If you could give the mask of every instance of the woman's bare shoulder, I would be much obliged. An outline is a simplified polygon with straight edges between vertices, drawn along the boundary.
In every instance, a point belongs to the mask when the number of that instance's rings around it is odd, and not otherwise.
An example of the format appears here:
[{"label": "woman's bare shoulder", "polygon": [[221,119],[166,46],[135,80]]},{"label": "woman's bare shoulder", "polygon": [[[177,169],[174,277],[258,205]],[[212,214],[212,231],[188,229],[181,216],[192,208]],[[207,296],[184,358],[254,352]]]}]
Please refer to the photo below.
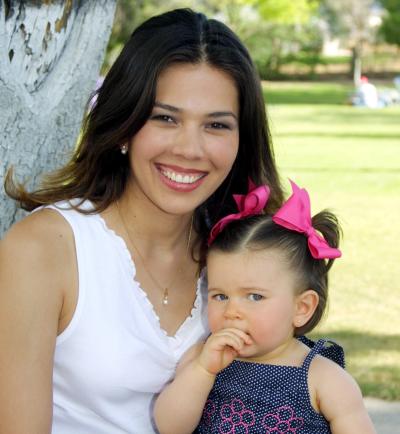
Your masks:
[{"label": "woman's bare shoulder", "polygon": [[42,209],[38,211],[30,214],[11,226],[2,239],[8,243],[13,242],[17,243],[22,240],[32,242],[45,243],[53,237],[55,236],[61,238],[69,235],[71,231],[67,222],[57,211],[50,209]]},{"label": "woman's bare shoulder", "polygon": [[45,281],[53,287],[63,288],[68,264],[73,264],[75,259],[74,239],[72,231],[65,219],[55,210],[43,209],[29,215],[13,225],[0,242],[0,269],[9,276],[12,281],[16,282],[23,278],[22,273],[30,279],[32,285],[36,281]]},{"label": "woman's bare shoulder", "polygon": [[72,231],[66,220],[56,211],[48,209],[43,209],[31,214],[14,224],[6,233],[0,243],[0,252],[4,251],[8,254],[21,256],[33,259],[37,257],[46,260],[50,260],[55,255],[65,255],[72,251],[74,241]]}]

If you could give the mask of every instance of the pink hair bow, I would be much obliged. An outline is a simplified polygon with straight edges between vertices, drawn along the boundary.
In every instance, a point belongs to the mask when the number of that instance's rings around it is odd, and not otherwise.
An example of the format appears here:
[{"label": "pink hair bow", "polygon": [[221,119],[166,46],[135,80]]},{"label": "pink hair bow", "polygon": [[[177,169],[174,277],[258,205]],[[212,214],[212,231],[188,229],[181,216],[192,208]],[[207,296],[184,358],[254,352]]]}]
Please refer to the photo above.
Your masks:
[{"label": "pink hair bow", "polygon": [[208,240],[209,247],[218,234],[223,230],[226,225],[235,220],[254,215],[261,214],[264,209],[269,197],[270,191],[269,187],[266,185],[256,186],[249,178],[249,192],[245,195],[234,194],[233,197],[239,210],[238,213],[228,215],[224,217],[215,224],[211,230]]},{"label": "pink hair bow", "polygon": [[326,240],[316,231],[312,225],[310,201],[308,193],[305,189],[300,189],[294,182],[290,180],[293,193],[280,209],[276,212],[272,218],[275,223],[288,229],[298,232],[303,233],[307,236],[309,249],[314,259],[333,259],[341,256],[340,250],[336,248],[330,247]]}]

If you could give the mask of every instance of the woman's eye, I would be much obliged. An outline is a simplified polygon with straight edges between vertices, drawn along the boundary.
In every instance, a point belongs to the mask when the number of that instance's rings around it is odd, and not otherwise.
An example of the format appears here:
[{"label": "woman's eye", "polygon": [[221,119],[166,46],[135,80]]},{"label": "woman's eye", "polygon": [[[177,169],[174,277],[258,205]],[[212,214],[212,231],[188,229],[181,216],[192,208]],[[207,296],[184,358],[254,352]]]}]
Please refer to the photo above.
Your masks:
[{"label": "woman's eye", "polygon": [[257,294],[251,293],[253,294],[249,294],[248,297],[251,301],[259,301],[265,298],[263,297],[265,296],[259,295],[261,294]]},{"label": "woman's eye", "polygon": [[213,122],[209,124],[209,126],[210,128],[219,130],[226,129],[231,129],[231,127],[227,124],[222,123],[218,122]]},{"label": "woman's eye", "polygon": [[155,120],[168,123],[174,123],[175,121],[171,116],[163,114],[154,114],[156,115],[152,115],[151,118],[153,120]]}]

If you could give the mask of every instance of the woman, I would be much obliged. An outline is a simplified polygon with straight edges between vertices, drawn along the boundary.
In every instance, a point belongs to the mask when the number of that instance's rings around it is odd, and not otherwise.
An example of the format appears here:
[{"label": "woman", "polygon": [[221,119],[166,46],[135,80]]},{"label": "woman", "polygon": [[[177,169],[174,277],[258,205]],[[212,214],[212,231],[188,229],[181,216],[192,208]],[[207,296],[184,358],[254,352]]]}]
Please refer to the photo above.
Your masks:
[{"label": "woman", "polygon": [[173,376],[176,363],[188,347],[208,334],[204,305],[204,283],[200,274],[209,228],[220,218],[234,209],[232,194],[246,192],[249,177],[258,184],[267,183],[272,190],[270,208],[280,206],[282,194],[270,144],[260,83],[248,53],[236,36],[224,24],[183,8],[154,17],[136,29],[99,89],[96,104],[87,117],[80,143],[69,164],[45,180],[42,188],[31,194],[16,186],[9,175],[6,180],[6,192],[33,213],[12,227],[0,246],[0,432],[74,434],[154,433],[151,416],[152,399]]}]

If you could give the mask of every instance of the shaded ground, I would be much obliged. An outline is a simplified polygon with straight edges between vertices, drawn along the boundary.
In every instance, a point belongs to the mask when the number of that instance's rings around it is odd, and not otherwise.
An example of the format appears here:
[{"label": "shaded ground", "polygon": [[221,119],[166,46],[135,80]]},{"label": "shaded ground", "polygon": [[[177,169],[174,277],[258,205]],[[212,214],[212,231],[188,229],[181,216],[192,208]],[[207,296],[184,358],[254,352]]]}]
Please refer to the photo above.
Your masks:
[{"label": "shaded ground", "polygon": [[389,402],[373,398],[365,398],[364,401],[368,411],[372,419],[378,434],[392,434],[398,432],[400,425],[400,402]]}]

